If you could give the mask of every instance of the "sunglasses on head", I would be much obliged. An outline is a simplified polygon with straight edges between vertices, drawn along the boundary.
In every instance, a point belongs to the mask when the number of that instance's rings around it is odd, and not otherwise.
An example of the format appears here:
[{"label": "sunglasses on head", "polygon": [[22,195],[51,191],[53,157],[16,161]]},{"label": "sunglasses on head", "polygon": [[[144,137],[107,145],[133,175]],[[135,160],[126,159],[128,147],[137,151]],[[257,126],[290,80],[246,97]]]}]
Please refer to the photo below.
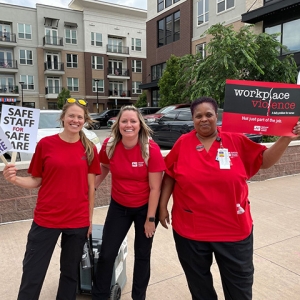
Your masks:
[{"label": "sunglasses on head", "polygon": [[78,100],[74,98],[70,98],[66,99],[66,102],[71,103],[76,103],[76,102],[83,106],[86,106],[87,104],[87,102],[85,100],[81,99]]}]

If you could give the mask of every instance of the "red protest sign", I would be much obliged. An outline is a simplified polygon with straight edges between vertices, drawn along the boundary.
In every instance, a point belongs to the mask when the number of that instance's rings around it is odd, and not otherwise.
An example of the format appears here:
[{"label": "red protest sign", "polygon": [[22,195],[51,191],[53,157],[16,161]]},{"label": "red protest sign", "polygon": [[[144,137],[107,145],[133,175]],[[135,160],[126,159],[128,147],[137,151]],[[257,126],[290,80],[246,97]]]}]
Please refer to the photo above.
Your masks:
[{"label": "red protest sign", "polygon": [[247,81],[241,80],[226,80],[225,97],[222,125],[222,130],[227,131],[252,133],[268,135],[287,136],[293,136],[292,130],[299,118],[300,114],[300,86],[295,84],[289,84],[270,82]]}]

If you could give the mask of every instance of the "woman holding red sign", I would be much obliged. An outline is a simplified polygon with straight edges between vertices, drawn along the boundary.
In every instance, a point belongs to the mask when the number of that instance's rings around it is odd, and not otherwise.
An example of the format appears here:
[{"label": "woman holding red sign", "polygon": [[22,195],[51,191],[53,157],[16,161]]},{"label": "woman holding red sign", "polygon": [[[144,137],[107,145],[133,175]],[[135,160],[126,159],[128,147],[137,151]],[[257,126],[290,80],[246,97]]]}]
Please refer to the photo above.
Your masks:
[{"label": "woman holding red sign", "polygon": [[185,274],[193,300],[218,300],[213,284],[212,275],[210,271],[214,255],[220,271],[225,299],[252,300],[252,290],[254,269],[253,264],[253,225],[248,197],[248,188],[247,181],[258,172],[259,168],[269,168],[277,162],[289,144],[291,140],[300,135],[300,123],[296,124],[292,131],[296,137],[280,137],[276,143],[269,148],[263,145],[255,143],[242,134],[236,133],[223,132],[217,128],[217,103],[213,98],[203,97],[194,101],[191,105],[191,109],[195,130],[187,134],[181,136],[165,159],[167,169],[164,175],[159,207],[160,222],[166,229],[171,220],[166,206],[173,192],[172,224],[177,253]]},{"label": "woman holding red sign", "polygon": [[61,133],[43,138],[38,143],[27,172],[32,176],[24,177],[17,176],[17,170],[14,164],[9,164],[4,168],[3,173],[6,180],[21,187],[30,189],[39,188],[36,206],[34,212],[34,218],[28,236],[25,256],[23,262],[23,275],[17,300],[38,300],[51,257],[58,239],[61,234],[60,277],[56,300],[76,300],[76,295],[79,265],[83,251],[83,246],[87,237],[91,233],[92,219],[94,204],[94,184],[96,175],[100,173],[99,161],[96,147],[87,138],[82,130],[84,123],[92,123],[87,110],[87,103],[83,100],[69,98],[63,108],[60,119],[63,129]]}]

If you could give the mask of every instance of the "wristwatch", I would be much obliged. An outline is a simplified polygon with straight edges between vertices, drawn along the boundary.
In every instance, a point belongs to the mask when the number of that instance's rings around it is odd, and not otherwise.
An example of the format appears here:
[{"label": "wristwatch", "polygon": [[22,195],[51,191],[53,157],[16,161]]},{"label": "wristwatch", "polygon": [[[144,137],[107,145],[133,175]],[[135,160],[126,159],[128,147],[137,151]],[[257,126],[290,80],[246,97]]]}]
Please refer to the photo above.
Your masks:
[{"label": "wristwatch", "polygon": [[155,217],[149,217],[148,220],[150,222],[155,222]]}]

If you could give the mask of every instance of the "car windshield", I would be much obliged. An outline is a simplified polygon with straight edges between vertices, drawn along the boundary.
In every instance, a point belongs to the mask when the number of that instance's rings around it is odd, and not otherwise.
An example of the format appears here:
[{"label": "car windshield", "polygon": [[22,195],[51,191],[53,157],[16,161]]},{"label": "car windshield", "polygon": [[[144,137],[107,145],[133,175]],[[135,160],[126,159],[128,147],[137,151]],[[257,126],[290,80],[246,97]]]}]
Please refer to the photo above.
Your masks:
[{"label": "car windshield", "polygon": [[162,108],[154,114],[161,114],[159,113],[165,114],[174,109],[176,107],[174,106],[169,106]]},{"label": "car windshield", "polygon": [[38,129],[52,128],[59,128],[61,127],[59,119],[60,117],[60,112],[53,112],[49,113],[41,113],[40,116]]}]

